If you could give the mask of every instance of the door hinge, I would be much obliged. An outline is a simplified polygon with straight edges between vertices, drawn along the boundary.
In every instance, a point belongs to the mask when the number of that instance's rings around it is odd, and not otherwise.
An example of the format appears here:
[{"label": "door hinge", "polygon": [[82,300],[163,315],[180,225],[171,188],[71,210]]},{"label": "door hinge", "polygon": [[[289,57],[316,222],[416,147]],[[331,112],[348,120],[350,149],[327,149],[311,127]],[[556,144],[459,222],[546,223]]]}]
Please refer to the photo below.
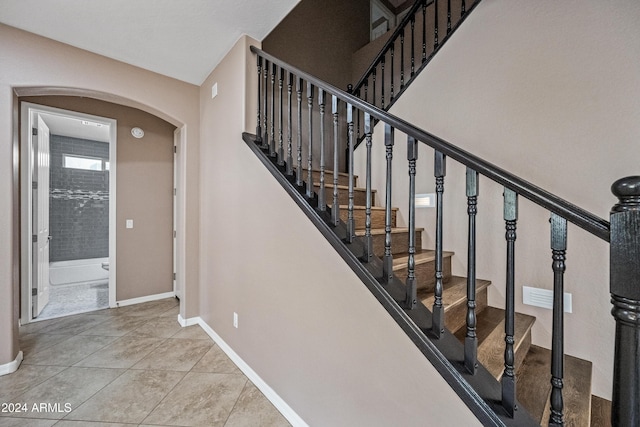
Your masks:
[{"label": "door hinge", "polygon": [[36,181],[32,181],[32,188],[33,190],[37,190],[38,188],[38,182]]},{"label": "door hinge", "polygon": [[37,288],[32,288],[32,296],[36,296],[38,295],[38,291]]},{"label": "door hinge", "polygon": [[33,136],[37,136],[38,134],[38,129],[34,127],[33,129],[32,127],[32,134]]},{"label": "door hinge", "polygon": [[33,243],[37,243],[38,241],[38,236],[34,234],[33,236],[32,234],[32,241]]},{"label": "door hinge", "polygon": [[174,196],[178,195],[177,194],[177,190],[178,189],[174,188],[173,191]]},{"label": "door hinge", "polygon": [[173,275],[173,279],[175,282],[176,278],[176,274],[174,271]]},{"label": "door hinge", "polygon": [[175,229],[173,232],[173,237],[176,238],[176,234],[177,234]]},{"label": "door hinge", "polygon": [[173,149],[174,147],[174,154],[177,153],[177,146],[174,145]]}]

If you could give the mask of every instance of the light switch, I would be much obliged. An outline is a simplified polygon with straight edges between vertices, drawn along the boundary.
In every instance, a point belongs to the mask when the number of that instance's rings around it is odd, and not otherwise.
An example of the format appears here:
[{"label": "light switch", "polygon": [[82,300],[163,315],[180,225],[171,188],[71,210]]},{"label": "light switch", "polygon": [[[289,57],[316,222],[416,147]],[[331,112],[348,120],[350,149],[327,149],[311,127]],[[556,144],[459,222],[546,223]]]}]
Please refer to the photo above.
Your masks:
[{"label": "light switch", "polygon": [[127,219],[126,222],[126,228],[128,229],[132,229],[133,227],[133,220],[131,219]]}]

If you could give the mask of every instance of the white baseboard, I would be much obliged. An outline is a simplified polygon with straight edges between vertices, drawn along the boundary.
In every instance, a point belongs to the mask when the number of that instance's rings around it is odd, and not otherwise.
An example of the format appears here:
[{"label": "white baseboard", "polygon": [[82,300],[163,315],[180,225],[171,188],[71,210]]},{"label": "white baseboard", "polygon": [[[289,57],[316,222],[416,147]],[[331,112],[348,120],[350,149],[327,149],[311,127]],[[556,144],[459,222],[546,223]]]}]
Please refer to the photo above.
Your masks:
[{"label": "white baseboard", "polygon": [[122,307],[130,305],[137,304],[175,297],[175,292],[167,292],[164,293],[135,298],[119,301],[116,302],[116,307]]},{"label": "white baseboard", "polygon": [[198,323],[203,329],[213,340],[265,396],[294,427],[308,427],[308,424],[280,397],[242,358],[205,322],[202,318],[198,317],[187,320],[196,319]]},{"label": "white baseboard", "polygon": [[196,317],[185,319],[179,314],[178,317],[178,323],[183,327],[185,327],[195,325],[200,323],[200,318]]},{"label": "white baseboard", "polygon": [[13,361],[3,365],[0,365],[0,376],[10,374],[16,371],[19,367],[23,359],[23,352],[19,351],[16,357]]}]

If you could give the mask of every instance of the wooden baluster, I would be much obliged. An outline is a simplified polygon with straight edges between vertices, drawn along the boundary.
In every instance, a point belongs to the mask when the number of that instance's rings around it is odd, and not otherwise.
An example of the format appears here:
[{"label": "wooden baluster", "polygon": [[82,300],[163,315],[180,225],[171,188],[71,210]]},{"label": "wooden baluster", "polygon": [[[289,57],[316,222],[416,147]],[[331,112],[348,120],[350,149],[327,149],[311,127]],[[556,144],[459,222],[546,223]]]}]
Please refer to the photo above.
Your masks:
[{"label": "wooden baluster", "polygon": [[406,293],[405,304],[408,309],[414,309],[417,304],[417,290],[415,272],[415,254],[416,250],[415,245],[415,186],[416,164],[418,153],[417,144],[415,138],[408,136],[407,145],[407,157],[409,164],[409,221],[408,226],[409,230],[408,267],[408,273],[406,281]]},{"label": "wooden baluster", "polygon": [[391,46],[390,53],[391,64],[390,69],[390,96],[389,100],[390,104],[393,100],[394,96],[394,70],[395,66],[394,62],[395,40]]},{"label": "wooden baluster", "polygon": [[371,226],[372,188],[372,128],[371,117],[369,113],[365,112],[364,115],[364,127],[366,147],[366,188],[365,225],[364,248],[363,261],[367,262],[371,261],[373,256]]},{"label": "wooden baluster", "polygon": [[389,283],[393,280],[393,259],[391,249],[392,241],[392,237],[391,233],[392,229],[392,164],[393,156],[394,134],[394,128],[385,122],[385,136],[386,158],[386,184],[385,207],[385,245],[383,263],[383,280]]},{"label": "wooden baluster", "polygon": [[405,82],[404,75],[405,62],[404,55],[405,48],[404,47],[404,38],[405,40],[404,27],[401,31],[400,36],[400,52],[401,56],[400,63],[400,89],[401,91],[404,87]]},{"label": "wooden baluster", "polygon": [[442,300],[443,292],[443,204],[444,180],[446,173],[446,157],[443,153],[436,151],[434,157],[434,173],[436,184],[436,205],[437,209],[436,218],[436,231],[435,242],[436,248],[435,271],[435,281],[432,330],[436,337],[440,338],[444,332],[444,308]]},{"label": "wooden baluster", "polygon": [[271,95],[270,110],[271,108],[269,127],[269,137],[268,141],[269,149],[269,155],[273,158],[276,154],[275,129],[275,81],[276,65],[273,63],[270,72],[271,80],[270,78],[271,86]]},{"label": "wooden baluster", "polygon": [[640,352],[640,278],[640,266],[638,262],[640,255],[640,176],[621,178],[612,184],[611,191],[618,199],[618,203],[612,208],[610,216],[610,291],[613,305],[612,314],[616,323],[613,380],[611,426],[627,426],[638,425],[640,418],[640,369],[637,356]]},{"label": "wooden baluster", "polygon": [[351,104],[347,104],[347,115],[348,137],[348,160],[349,164],[348,169],[349,176],[348,189],[348,209],[346,241],[349,243],[353,242],[353,238],[355,237],[354,203],[354,131],[353,112],[353,108]]},{"label": "wooden baluster", "polygon": [[477,212],[478,180],[478,173],[467,167],[466,176],[466,189],[468,208],[469,225],[468,226],[468,238],[467,293],[467,328],[464,351],[465,353],[465,367],[469,373],[475,374],[477,366],[477,362],[476,307],[476,234],[475,219]]},{"label": "wooden baluster", "polygon": [[381,78],[380,82],[381,88],[381,109],[384,109],[385,101],[384,97],[385,93],[385,61],[386,55],[383,55],[381,61]]},{"label": "wooden baluster", "polygon": [[426,49],[426,29],[427,25],[426,16],[427,1],[423,0],[422,6],[423,28],[423,33],[422,54],[422,62],[423,64],[426,60],[427,56]]},{"label": "wooden baluster", "polygon": [[261,91],[262,69],[262,57],[257,56],[257,71],[258,75],[257,102],[257,117],[256,134],[256,138],[255,142],[258,144],[262,144],[262,135],[261,122],[262,116],[261,111],[262,95]]},{"label": "wooden baluster", "polygon": [[[349,167],[349,151],[348,142],[347,141],[347,145],[345,149],[345,158],[344,156],[345,162],[345,168],[344,170],[348,171]],[[361,94],[359,89],[354,93],[352,84],[348,84],[347,92],[356,96],[356,97],[361,99]],[[347,140],[348,141],[348,129],[347,130]]]},{"label": "wooden baluster", "polygon": [[415,73],[415,30],[415,15],[413,15],[411,19],[411,75],[412,79]]},{"label": "wooden baluster", "polygon": [[505,236],[507,244],[506,281],[505,344],[504,360],[505,358],[505,366],[503,375],[501,379],[502,393],[502,404],[510,417],[513,417],[516,404],[516,395],[514,341],[515,319],[515,250],[516,230],[518,207],[518,195],[512,190],[504,187],[504,218],[506,226],[506,232]]},{"label": "wooden baluster", "polygon": [[563,384],[563,362],[564,356],[563,343],[564,325],[563,327],[564,309],[564,277],[567,243],[567,220],[553,213],[551,215],[551,245],[553,262],[552,267],[554,274],[553,320],[552,325],[552,349],[551,382],[552,388],[550,402],[551,400],[551,412],[549,422],[549,426],[560,426],[564,425],[563,416],[563,398],[562,394]]},{"label": "wooden baluster", "polygon": [[[361,114],[359,110],[357,110],[356,113],[357,116],[357,120],[356,137],[359,138],[361,134]],[[364,101],[368,103],[368,78],[364,83]]]},{"label": "wooden baluster", "polygon": [[372,87],[373,85],[372,94],[372,99],[371,104],[375,106],[376,104],[376,85],[377,69],[377,65],[376,68],[373,69],[372,80]]},{"label": "wooden baluster", "polygon": [[265,151],[269,149],[268,119],[268,88],[269,62],[265,58],[264,73],[264,85],[263,109],[264,113],[263,118],[263,122],[264,136],[262,140],[262,144],[261,148]]},{"label": "wooden baluster", "polygon": [[364,101],[367,102],[368,102],[368,79],[366,79],[364,83]]},{"label": "wooden baluster", "polygon": [[451,17],[451,0],[447,0],[447,35],[451,32],[452,28]]},{"label": "wooden baluster", "polygon": [[320,113],[320,188],[318,198],[318,208],[321,212],[326,210],[326,200],[325,165],[325,114],[325,91],[319,87],[318,94],[318,101]]},{"label": "wooden baluster", "polygon": [[290,176],[293,174],[292,147],[292,96],[293,74],[290,72],[288,72],[287,88],[288,108],[287,115],[288,119],[287,138],[287,151],[286,170],[286,174]]},{"label": "wooden baluster", "polygon": [[269,150],[269,155],[272,157],[276,156],[275,126],[275,85],[276,65],[272,63],[271,78],[271,108],[270,127]]},{"label": "wooden baluster", "polygon": [[334,226],[338,226],[340,222],[339,209],[338,189],[339,179],[339,171],[338,173],[339,165],[339,144],[338,99],[335,95],[332,95],[333,130],[334,153],[333,172],[333,198],[331,211],[332,217],[332,222]]},{"label": "wooden baluster", "polygon": [[439,43],[438,36],[438,0],[434,0],[434,14],[435,18],[434,23],[434,50],[438,48]]},{"label": "wooden baluster", "polygon": [[284,104],[283,95],[283,91],[284,69],[280,68],[279,80],[278,84],[279,88],[279,119],[278,152],[278,158],[277,162],[279,166],[284,166],[285,161],[284,160],[283,120],[283,102]]},{"label": "wooden baluster", "polygon": [[303,185],[302,155],[302,100],[303,82],[303,78],[297,77],[296,91],[297,99],[297,137],[296,180],[296,185],[300,187]]},{"label": "wooden baluster", "polygon": [[308,135],[309,139],[308,144],[308,158],[307,164],[308,168],[307,185],[307,189],[306,194],[309,199],[313,198],[314,194],[313,176],[312,169],[313,145],[313,109],[314,87],[310,82],[307,82],[307,94],[308,116]]}]

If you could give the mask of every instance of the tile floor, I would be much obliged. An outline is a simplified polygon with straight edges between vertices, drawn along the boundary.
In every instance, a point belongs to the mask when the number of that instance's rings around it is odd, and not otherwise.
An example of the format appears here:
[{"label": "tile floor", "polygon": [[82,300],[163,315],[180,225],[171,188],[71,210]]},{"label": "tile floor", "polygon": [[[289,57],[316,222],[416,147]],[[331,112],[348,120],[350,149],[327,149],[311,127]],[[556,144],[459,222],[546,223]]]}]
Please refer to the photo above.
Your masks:
[{"label": "tile floor", "polygon": [[[32,323],[21,328],[20,337],[24,360],[19,370],[12,374],[0,377],[0,426],[39,427],[78,427],[177,426],[237,427],[290,426],[285,419],[199,326],[182,328],[177,322],[178,300],[168,299],[143,304]],[[14,404],[18,404],[27,411],[18,412]]]},{"label": "tile floor", "polygon": [[103,283],[84,283],[65,285],[50,286],[49,302],[44,308],[37,319],[47,319],[94,311],[100,309],[108,308],[109,304],[109,295],[108,282]]}]

